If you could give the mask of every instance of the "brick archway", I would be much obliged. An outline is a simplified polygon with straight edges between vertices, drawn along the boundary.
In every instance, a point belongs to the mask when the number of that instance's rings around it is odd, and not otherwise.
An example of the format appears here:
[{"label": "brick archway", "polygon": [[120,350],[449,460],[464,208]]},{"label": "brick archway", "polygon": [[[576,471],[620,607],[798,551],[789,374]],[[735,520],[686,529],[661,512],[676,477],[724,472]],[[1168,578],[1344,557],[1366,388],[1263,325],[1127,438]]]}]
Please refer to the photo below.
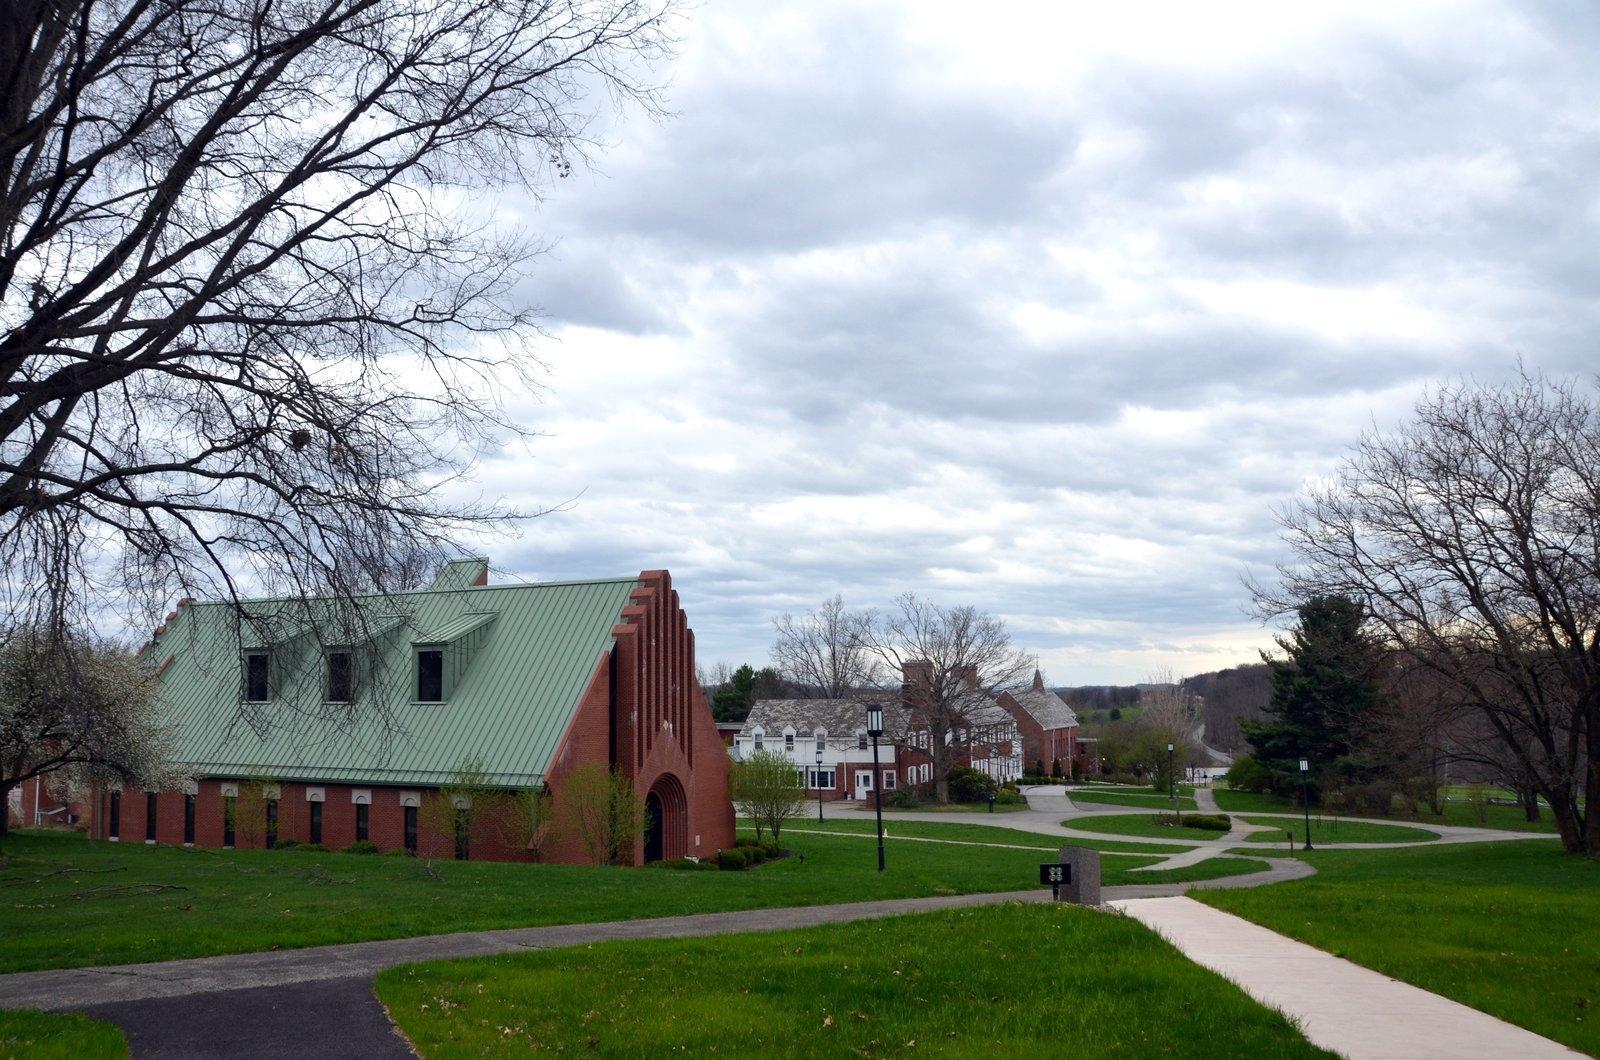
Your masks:
[{"label": "brick archway", "polygon": [[646,796],[645,806],[649,816],[644,845],[644,861],[665,860],[682,857],[688,852],[687,833],[687,797],[682,784],[674,774],[667,773],[657,779]]}]

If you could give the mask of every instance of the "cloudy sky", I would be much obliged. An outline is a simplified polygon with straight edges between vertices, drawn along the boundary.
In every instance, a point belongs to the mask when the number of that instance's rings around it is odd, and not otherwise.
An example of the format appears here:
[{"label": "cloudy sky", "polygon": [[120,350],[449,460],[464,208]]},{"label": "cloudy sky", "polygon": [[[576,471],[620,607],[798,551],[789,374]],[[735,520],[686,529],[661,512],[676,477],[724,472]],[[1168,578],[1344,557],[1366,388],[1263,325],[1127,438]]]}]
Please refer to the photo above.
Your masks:
[{"label": "cloudy sky", "polygon": [[1037,9],[930,5],[708,2],[684,21],[666,121],[606,118],[608,149],[524,214],[554,249],[530,270],[523,293],[545,311],[548,391],[513,407],[542,437],[481,467],[481,486],[530,507],[577,500],[493,547],[496,566],[515,578],[587,577],[667,566],[682,590],[704,663],[765,660],[772,616],[841,591],[851,604],[880,606],[904,590],[996,611],[1058,684],[1133,682],[1164,666],[1182,675],[1250,660],[1270,635],[1246,615],[1241,572],[1268,570],[1278,550],[1271,511],[1335,461],[1364,426],[1393,422],[1427,383],[1464,372],[1497,378],[1520,356],[1546,371],[1581,372],[1600,362],[1593,341],[1600,262],[1600,14],[1585,4],[1048,4]]}]

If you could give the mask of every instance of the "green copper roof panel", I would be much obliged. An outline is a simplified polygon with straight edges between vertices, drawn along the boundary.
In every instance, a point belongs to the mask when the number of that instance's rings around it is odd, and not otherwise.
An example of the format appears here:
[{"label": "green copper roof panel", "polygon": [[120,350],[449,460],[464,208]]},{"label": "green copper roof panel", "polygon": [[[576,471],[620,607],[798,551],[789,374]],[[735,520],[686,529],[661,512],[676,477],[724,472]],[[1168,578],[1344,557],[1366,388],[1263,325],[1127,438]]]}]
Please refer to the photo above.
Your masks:
[{"label": "green copper roof panel", "polygon": [[[177,764],[200,775],[422,785],[443,783],[464,762],[479,761],[492,782],[515,787],[541,779],[605,651],[636,578],[597,581],[433,589],[371,598],[340,614],[326,602],[269,601],[247,606],[273,613],[274,624],[294,628],[284,611],[304,611],[306,632],[287,641],[273,638],[270,701],[244,704],[241,650],[261,643],[225,604],[189,604],[147,652],[149,665],[163,667],[158,692],[164,712],[177,728]],[[445,702],[416,702],[415,643],[445,643]],[[326,703],[326,652],[352,651],[357,689],[350,703]]]}]

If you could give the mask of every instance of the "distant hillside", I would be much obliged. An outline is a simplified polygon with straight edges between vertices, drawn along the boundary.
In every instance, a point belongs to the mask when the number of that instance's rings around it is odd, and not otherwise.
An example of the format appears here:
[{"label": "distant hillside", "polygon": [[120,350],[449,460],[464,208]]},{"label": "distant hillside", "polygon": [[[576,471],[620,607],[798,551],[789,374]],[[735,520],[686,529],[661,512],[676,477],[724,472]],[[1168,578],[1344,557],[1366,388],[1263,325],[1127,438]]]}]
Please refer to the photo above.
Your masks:
[{"label": "distant hillside", "polygon": [[[1180,685],[1202,699],[1206,743],[1220,750],[1237,753],[1246,746],[1239,729],[1239,721],[1260,718],[1271,694],[1270,670],[1265,664],[1256,663],[1184,678]],[[1053,689],[1070,704],[1086,726],[1098,726],[1114,720],[1132,720],[1140,714],[1141,690],[1156,687],[1149,685],[1124,686],[1072,686]]]},{"label": "distant hillside", "polygon": [[1207,744],[1230,753],[1247,749],[1239,727],[1241,721],[1258,719],[1264,716],[1264,708],[1270,700],[1272,691],[1270,669],[1265,663],[1254,663],[1185,678],[1183,684],[1203,698],[1203,717]]}]

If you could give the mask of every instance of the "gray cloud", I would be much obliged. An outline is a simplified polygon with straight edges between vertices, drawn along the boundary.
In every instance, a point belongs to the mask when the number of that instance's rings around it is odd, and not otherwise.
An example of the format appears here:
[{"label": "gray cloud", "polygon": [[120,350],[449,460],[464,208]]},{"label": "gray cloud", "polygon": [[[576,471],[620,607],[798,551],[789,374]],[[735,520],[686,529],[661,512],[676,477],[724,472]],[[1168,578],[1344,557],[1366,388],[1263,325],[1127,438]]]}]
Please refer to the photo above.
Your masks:
[{"label": "gray cloud", "polygon": [[1250,26],[1103,11],[1063,30],[1042,6],[1023,35],[997,36],[923,6],[805,4],[703,7],[686,27],[668,122],[614,121],[601,130],[614,146],[520,218],[555,244],[519,289],[547,313],[549,394],[516,410],[548,437],[482,468],[482,488],[536,505],[583,493],[573,509],[535,522],[515,544],[491,544],[501,565],[527,577],[574,577],[670,566],[686,598],[705,660],[764,658],[772,615],[842,591],[854,603],[880,606],[906,588],[998,611],[1060,681],[1136,680],[1158,664],[1188,672],[1248,660],[1269,638],[1244,615],[1243,569],[1267,570],[1278,552],[1271,508],[1328,468],[1371,421],[1392,422],[1426,383],[1458,372],[1505,373],[1518,355],[1552,371],[1588,371],[1595,362],[1600,119],[1593,117],[1600,73],[1590,59],[1600,20],[1580,9],[1485,4],[1473,8],[1291,7]]}]

